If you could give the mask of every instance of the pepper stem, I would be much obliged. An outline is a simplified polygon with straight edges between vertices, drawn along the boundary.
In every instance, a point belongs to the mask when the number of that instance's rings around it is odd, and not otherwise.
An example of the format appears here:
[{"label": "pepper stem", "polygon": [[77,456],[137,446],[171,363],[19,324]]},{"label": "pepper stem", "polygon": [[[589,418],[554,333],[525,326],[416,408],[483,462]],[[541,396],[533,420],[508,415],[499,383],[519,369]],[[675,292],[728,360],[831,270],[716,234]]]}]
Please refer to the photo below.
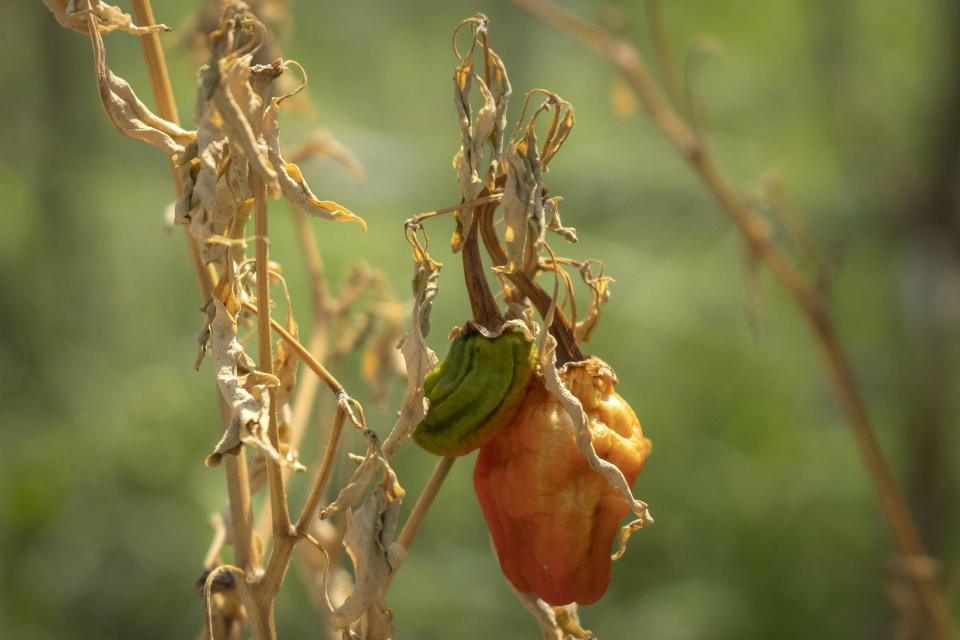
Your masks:
[{"label": "pepper stem", "polygon": [[[493,212],[500,203],[495,201],[475,209],[467,242],[464,247],[464,263],[467,259],[466,253],[472,236],[474,248],[478,251],[475,228],[479,227],[487,251],[494,263],[502,265],[507,264],[507,256],[493,227]],[[584,360],[584,356],[578,346],[568,320],[560,307],[555,305],[553,312],[553,319],[548,329],[557,341],[556,353],[558,366],[566,363]],[[528,298],[543,318],[548,316],[553,299],[544,289],[525,273],[519,272],[503,273],[521,293]]]},{"label": "pepper stem", "polygon": [[465,283],[474,319],[477,324],[492,331],[498,331],[504,320],[490,289],[484,272],[479,248],[477,226],[478,212],[474,211],[462,250],[462,257]]}]

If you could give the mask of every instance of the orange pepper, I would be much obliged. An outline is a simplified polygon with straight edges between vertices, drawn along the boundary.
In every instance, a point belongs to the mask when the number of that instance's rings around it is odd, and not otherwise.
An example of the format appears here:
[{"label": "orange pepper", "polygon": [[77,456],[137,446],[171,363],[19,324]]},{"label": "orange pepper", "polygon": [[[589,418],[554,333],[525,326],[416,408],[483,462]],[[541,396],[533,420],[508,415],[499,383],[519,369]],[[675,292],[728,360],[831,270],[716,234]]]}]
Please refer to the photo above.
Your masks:
[{"label": "orange pepper", "polygon": [[[568,603],[591,604],[603,596],[611,578],[611,549],[621,521],[630,510],[622,494],[593,469],[577,449],[574,424],[558,399],[545,388],[542,376],[535,375],[513,421],[480,450],[474,473],[474,486],[496,548],[502,571],[519,592],[532,592],[554,607]],[[568,364],[559,371],[566,387],[580,400],[586,413],[594,447],[599,457],[617,466],[632,487],[652,444],[643,435],[640,423],[630,406],[612,389],[616,379],[611,369],[596,357],[582,361]]]}]

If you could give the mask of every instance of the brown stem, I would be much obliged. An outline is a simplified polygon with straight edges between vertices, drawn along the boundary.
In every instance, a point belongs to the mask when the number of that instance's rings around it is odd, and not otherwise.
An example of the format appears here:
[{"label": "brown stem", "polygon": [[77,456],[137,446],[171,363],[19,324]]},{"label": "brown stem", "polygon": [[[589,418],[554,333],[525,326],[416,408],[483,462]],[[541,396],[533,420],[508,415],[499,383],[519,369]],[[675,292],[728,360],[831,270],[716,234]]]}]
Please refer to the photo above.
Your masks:
[{"label": "brown stem", "polygon": [[425,487],[419,497],[398,538],[397,542],[409,550],[409,548],[449,472],[457,458],[453,456],[446,456],[439,459]]},{"label": "brown stem", "polygon": [[347,414],[343,408],[338,406],[326,447],[320,469],[307,501],[302,511],[297,524],[297,531],[301,534],[307,533],[309,520],[318,507],[332,472],[335,459],[346,420]]},{"label": "brown stem", "polygon": [[465,283],[475,323],[491,330],[498,330],[504,321],[491,292],[484,271],[479,249],[477,227],[477,216],[475,211],[461,252]]},{"label": "brown stem", "polygon": [[[398,543],[408,550],[410,546],[434,501],[443,483],[456,460],[455,456],[446,456],[439,459],[426,485],[418,498],[397,539]],[[388,589],[399,567],[395,567],[393,571],[384,583],[383,588],[384,594]]]},{"label": "brown stem", "polygon": [[[686,158],[746,240],[748,249],[760,260],[769,266],[779,281],[789,292],[811,326],[823,353],[848,420],[882,506],[902,552],[911,559],[922,560],[927,556],[914,520],[877,442],[874,431],[848,361],[822,298],[770,238],[765,225],[733,192],[691,129],[669,105],[655,85],[651,82],[642,58],[636,50],[627,43],[616,41],[600,29],[557,7],[547,0],[513,0],[546,23],[592,47],[613,62],[626,77],[649,113]],[[933,578],[920,572],[911,572],[930,629],[936,637],[944,640],[960,638],[945,597]]]},{"label": "brown stem", "polygon": [[[273,374],[273,361],[271,328],[268,262],[269,258],[267,222],[266,189],[262,179],[257,175],[254,179],[255,209],[257,299],[258,340],[259,354],[259,370],[268,375]],[[267,473],[272,514],[274,535],[280,537],[288,534],[290,526],[282,477],[279,464],[267,456]],[[279,437],[274,392],[271,388],[270,399],[268,437],[275,450],[279,450]]]},{"label": "brown stem", "polygon": [[[259,582],[252,585],[256,607],[250,612],[252,629],[255,638],[274,639],[273,603],[287,570],[296,539],[293,533],[288,511],[283,475],[280,465],[268,455],[266,459],[268,487],[273,528],[274,545],[262,578]],[[269,259],[266,190],[262,177],[255,175],[251,181],[255,199],[255,213],[258,339],[259,353],[259,369],[270,375],[273,371],[268,266]],[[276,412],[275,393],[272,388],[269,392],[269,414],[268,437],[272,446],[279,451],[279,436]]]},{"label": "brown stem", "polygon": [[[336,397],[346,392],[343,385],[313,356],[311,352],[281,325],[272,318],[269,323],[271,328],[287,342],[297,353],[304,362],[324,383]],[[254,305],[245,301],[241,305],[254,313],[259,313],[259,305]]]},{"label": "brown stem", "polygon": [[[582,361],[584,357],[577,344],[567,319],[558,305],[553,312],[553,318],[549,330],[557,342],[557,360],[559,365],[569,362]],[[493,212],[498,203],[493,203],[478,209],[473,217],[479,229],[488,253],[496,265],[507,265],[507,255],[500,242],[493,227]],[[544,319],[548,316],[554,299],[526,274],[517,272],[504,274],[519,291],[529,299]]]}]

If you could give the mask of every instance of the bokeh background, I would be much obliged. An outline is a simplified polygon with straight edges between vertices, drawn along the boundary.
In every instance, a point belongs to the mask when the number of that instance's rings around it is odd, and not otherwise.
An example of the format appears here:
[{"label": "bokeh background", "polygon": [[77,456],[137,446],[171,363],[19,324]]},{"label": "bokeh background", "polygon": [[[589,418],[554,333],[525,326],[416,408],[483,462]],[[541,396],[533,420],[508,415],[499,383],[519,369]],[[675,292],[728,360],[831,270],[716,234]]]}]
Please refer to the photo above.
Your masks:
[{"label": "bokeh background", "polygon": [[[741,239],[646,114],[617,99],[621,82],[607,62],[504,1],[295,2],[279,42],[284,55],[308,69],[313,110],[285,113],[281,138],[290,144],[326,127],[357,154],[367,173],[360,184],[330,160],[304,166],[315,192],[363,215],[370,230],[315,221],[315,231],[334,287],[358,260],[384,272],[401,299],[409,299],[411,268],[400,225],[409,215],[454,204],[459,196],[450,161],[459,145],[452,99],[450,33],[458,21],[481,10],[491,18],[491,42],[507,64],[515,92],[509,121],[517,119],[524,90],[549,87],[576,105],[577,126],[546,178],[552,194],[563,195],[564,222],[578,228],[582,242],[564,253],[602,259],[617,283],[590,350],[611,363],[655,448],[635,488],[656,516],[656,526],[636,534],[604,600],[581,610],[586,625],[603,638],[884,638],[898,625],[895,547],[812,338],[793,304],[763,271],[751,291]],[[194,584],[211,535],[206,521],[225,503],[224,472],[202,466],[220,432],[209,366],[191,371],[200,314],[182,232],[165,227],[163,210],[173,197],[166,161],[157,150],[120,137],[104,117],[97,98],[88,39],[61,28],[40,2],[6,2],[0,5],[2,230],[0,234],[0,625],[4,638],[194,638],[203,615]],[[960,505],[957,425],[960,414],[960,11],[955,1],[689,0],[663,7],[669,35],[678,60],[708,33],[718,54],[703,59],[698,74],[716,156],[732,183],[747,193],[770,171],[778,172],[804,224],[832,266],[835,318],[882,442],[933,554],[940,560],[954,611],[959,613]],[[388,596],[402,638],[534,638],[539,633],[499,573],[471,487],[472,456],[456,464]],[[157,17],[177,30],[163,37],[182,118],[190,127],[197,57],[182,41],[199,3],[173,0],[156,5]],[[429,224],[436,259],[446,262],[430,343],[443,353],[446,331],[469,313],[457,284],[459,265],[446,249],[449,221]],[[272,206],[273,257],[284,264],[299,321],[308,327],[309,293],[287,208]],[[643,3],[578,2],[566,5],[585,18],[611,25],[651,54]],[[294,571],[276,603],[280,638],[319,637],[321,625]],[[108,62],[152,105],[138,41],[121,32],[107,37]],[[432,457],[409,445],[395,461],[411,505],[433,466]],[[358,356],[349,356],[338,372],[357,397],[365,401]],[[369,409],[369,423],[385,435],[397,406],[396,392],[389,407]]]}]

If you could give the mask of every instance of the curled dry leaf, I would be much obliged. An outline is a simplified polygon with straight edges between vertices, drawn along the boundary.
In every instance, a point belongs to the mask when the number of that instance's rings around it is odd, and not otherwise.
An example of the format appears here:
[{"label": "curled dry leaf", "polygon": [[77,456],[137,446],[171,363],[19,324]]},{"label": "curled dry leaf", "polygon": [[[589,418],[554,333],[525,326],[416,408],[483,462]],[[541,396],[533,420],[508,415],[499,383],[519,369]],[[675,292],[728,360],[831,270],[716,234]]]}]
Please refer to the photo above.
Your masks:
[{"label": "curled dry leaf", "polygon": [[[479,184],[486,182],[489,187],[493,186],[499,164],[503,134],[506,124],[506,109],[511,91],[511,87],[502,61],[488,46],[486,40],[486,16],[479,14],[459,24],[454,33],[454,45],[456,54],[460,62],[454,73],[454,101],[457,112],[461,141],[461,147],[453,159],[463,201],[470,202],[476,198]],[[457,228],[452,244],[454,252],[460,250],[464,229],[469,229],[473,214],[473,208],[466,208],[456,212]],[[456,36],[461,27],[470,24],[473,41],[469,52],[464,59],[456,49]],[[469,94],[475,81],[483,97],[483,105],[474,117]],[[482,39],[484,78],[479,77],[474,70],[473,54]],[[485,166],[483,166],[483,153],[485,144],[490,146],[490,152]]]},{"label": "curled dry leaf", "polygon": [[[550,161],[566,140],[574,124],[573,109],[571,105],[555,94],[538,89],[528,93],[524,113],[532,96],[538,93],[546,95],[546,100],[533,114],[524,127],[522,116],[508,144],[505,158],[506,178],[502,203],[504,214],[504,237],[508,261],[504,269],[508,273],[521,272],[533,277],[537,271],[537,261],[545,243],[545,231],[549,228],[562,235],[570,242],[576,242],[575,230],[562,227],[557,208],[558,197],[545,201],[542,178]],[[537,146],[537,138],[534,127],[539,114],[552,109],[553,117],[541,150]],[[551,209],[551,223],[546,222],[546,207]]]},{"label": "curled dry leaf", "polygon": [[[257,370],[255,363],[244,351],[237,339],[236,315],[230,311],[225,303],[218,299],[214,299],[215,313],[211,328],[211,352],[218,389],[231,408],[233,415],[221,439],[206,460],[207,466],[217,466],[225,454],[236,454],[244,443],[254,445],[279,463],[294,467],[297,461],[289,459],[271,445],[268,435],[269,417],[269,389],[278,387],[280,381],[276,377]],[[231,296],[227,303],[234,307],[237,301]]]},{"label": "curled dry leaf", "polygon": [[[103,106],[112,124],[125,136],[154,145],[170,156],[177,157],[196,136],[196,132],[187,131],[153,113],[141,102],[127,82],[114,74],[107,66],[105,48],[99,29],[90,28],[89,33],[93,50],[95,69],[99,95]],[[82,16],[91,27],[95,24],[95,13],[85,11]]]},{"label": "curled dry leaf", "polygon": [[383,583],[402,561],[406,552],[403,546],[394,541],[398,516],[404,493],[393,471],[387,466],[384,478],[375,492],[368,496],[360,508],[347,512],[346,527],[343,542],[354,566],[355,586],[353,591],[341,605],[330,613],[331,625],[337,629],[342,629],[363,617],[359,636],[365,640],[385,640],[395,635],[383,593]]},{"label": "curled dry leaf", "polygon": [[531,593],[522,593],[514,590],[519,600],[538,622],[544,640],[595,640],[593,633],[581,627],[576,604],[553,607]]},{"label": "curled dry leaf", "polygon": [[542,167],[532,118],[520,140],[510,139],[505,158],[506,180],[501,204],[504,214],[504,238],[508,260],[505,270],[510,273],[520,271],[531,275],[535,275],[537,258],[544,242],[545,216],[542,198]]},{"label": "curled dry leaf", "polygon": [[[592,333],[598,324],[601,315],[600,307],[608,302],[610,297],[609,286],[614,280],[604,274],[605,267],[602,262],[595,260],[587,260],[581,265],[580,273],[584,282],[590,288],[591,299],[583,320],[576,323],[574,332],[577,342],[589,342]],[[599,273],[594,275],[591,268],[593,264],[599,264]]]},{"label": "curled dry leaf", "polygon": [[135,25],[131,16],[121,11],[119,7],[103,3],[99,0],[43,0],[43,2],[63,27],[72,29],[86,34],[90,33],[90,24],[88,20],[88,15],[94,19],[97,31],[101,33],[107,33],[117,30],[122,30],[135,35],[141,35],[155,31],[170,31],[169,27],[162,24],[143,27]]},{"label": "curled dry leaf", "polygon": [[549,209],[551,217],[546,229],[561,236],[570,243],[577,243],[578,239],[575,228],[571,227],[564,227],[560,219],[558,205],[563,198],[560,196],[556,196],[548,199],[544,202],[545,211]]},{"label": "curled dry leaf", "polygon": [[365,221],[337,203],[330,201],[321,201],[315,196],[306,183],[298,166],[285,161],[280,153],[278,116],[280,103],[285,97],[272,99],[264,115],[263,128],[269,161],[276,170],[280,188],[284,196],[292,204],[310,215],[328,220],[358,222],[365,233],[366,229]]}]

